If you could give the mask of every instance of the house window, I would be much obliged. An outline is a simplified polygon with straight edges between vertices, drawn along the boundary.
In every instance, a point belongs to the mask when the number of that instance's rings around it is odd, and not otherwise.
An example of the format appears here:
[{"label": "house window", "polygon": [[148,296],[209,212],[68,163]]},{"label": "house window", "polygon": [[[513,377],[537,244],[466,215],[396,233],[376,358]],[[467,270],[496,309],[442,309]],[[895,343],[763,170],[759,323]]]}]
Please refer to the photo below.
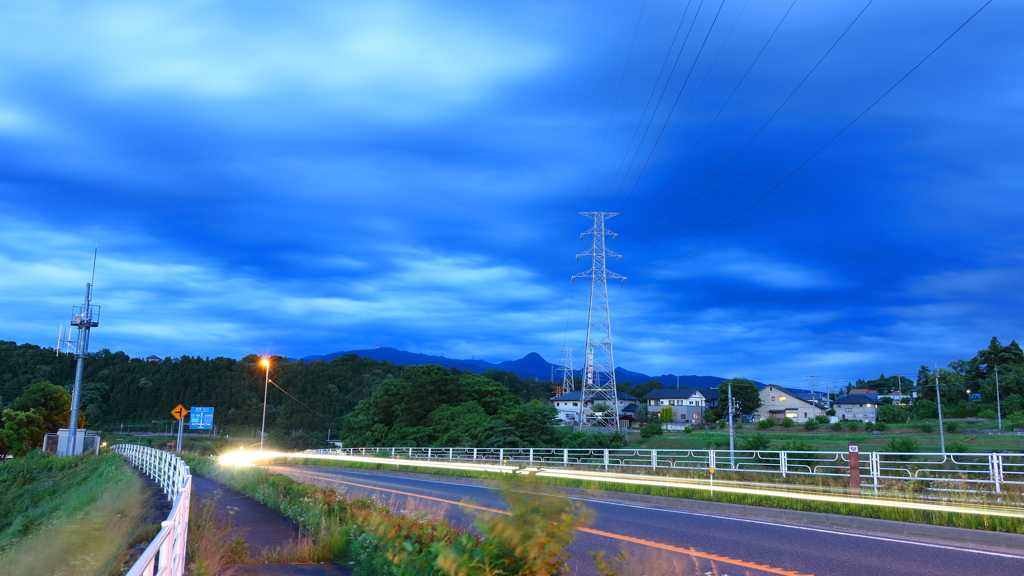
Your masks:
[{"label": "house window", "polygon": [[806,418],[807,418],[807,414],[808,413],[804,412],[803,417]]},{"label": "house window", "polygon": [[786,417],[791,418],[795,418],[797,417],[797,413],[795,412],[787,412],[786,415]]},{"label": "house window", "polygon": [[693,415],[693,419],[696,420],[700,418],[700,415],[698,413],[694,413]]},{"label": "house window", "polygon": [[662,400],[661,403],[661,405],[666,406],[666,405],[670,405],[670,401],[668,400]]},{"label": "house window", "polygon": [[787,397],[785,396],[779,396],[779,401],[786,401]]},{"label": "house window", "polygon": [[852,408],[846,408],[845,411],[848,412],[852,412]]},{"label": "house window", "polygon": [[578,402],[573,402],[573,406],[578,406]]},{"label": "house window", "polygon": [[771,398],[771,401],[775,401],[775,397],[773,395]]}]

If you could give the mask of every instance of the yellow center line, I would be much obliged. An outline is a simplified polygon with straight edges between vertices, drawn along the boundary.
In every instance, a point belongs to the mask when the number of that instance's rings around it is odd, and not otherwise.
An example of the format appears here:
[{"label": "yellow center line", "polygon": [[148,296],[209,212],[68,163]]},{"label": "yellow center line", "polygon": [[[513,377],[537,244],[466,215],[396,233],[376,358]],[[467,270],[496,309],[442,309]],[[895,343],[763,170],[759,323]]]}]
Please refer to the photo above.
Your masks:
[{"label": "yellow center line", "polygon": [[[783,576],[813,576],[796,572],[722,556],[623,535],[582,527],[576,527],[578,531],[683,554],[715,561],[758,570]],[[334,483],[348,485],[420,498],[498,514],[509,515],[507,511],[464,503],[456,501],[409,492],[344,481],[328,476],[324,476],[303,472],[297,472],[290,469],[288,473]]]}]

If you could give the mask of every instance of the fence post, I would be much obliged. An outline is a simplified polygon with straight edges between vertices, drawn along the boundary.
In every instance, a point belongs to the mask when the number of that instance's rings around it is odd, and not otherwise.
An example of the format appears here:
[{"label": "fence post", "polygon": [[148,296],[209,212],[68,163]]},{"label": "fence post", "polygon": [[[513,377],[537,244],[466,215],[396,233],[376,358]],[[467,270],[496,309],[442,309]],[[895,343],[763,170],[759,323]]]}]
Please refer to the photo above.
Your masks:
[{"label": "fence post", "polygon": [[656,470],[657,468],[657,450],[655,449],[651,449],[651,464],[652,470]]},{"label": "fence post", "polygon": [[604,449],[604,468],[606,472],[608,471],[609,467],[609,449]]},{"label": "fence post", "polygon": [[450,461],[454,460],[453,453],[453,448],[449,448],[449,455],[448,460]]},{"label": "fence post", "polygon": [[531,466],[533,465],[534,453],[534,449],[530,447],[529,452],[529,465]]},{"label": "fence post", "polygon": [[850,442],[848,451],[850,489],[853,496],[860,496],[860,483],[859,454],[859,446],[854,442]]},{"label": "fence post", "polygon": [[504,448],[500,448],[499,451],[499,461],[500,465],[505,463],[504,454]]},{"label": "fence post", "polygon": [[994,486],[994,491],[997,495],[1001,493],[1001,485],[1003,480],[1002,455],[993,453],[989,455],[990,476]]},{"label": "fence post", "polygon": [[428,447],[427,456],[427,461],[429,462],[431,458],[432,454],[432,448]]},{"label": "fence post", "polygon": [[473,461],[476,462],[477,458],[477,448],[473,448]]},{"label": "fence post", "polygon": [[397,448],[393,447],[391,449],[391,455],[392,459],[394,459],[396,454],[396,449]]},{"label": "fence post", "polygon": [[874,493],[877,497],[878,491],[878,487],[880,472],[880,456],[878,452],[869,452],[871,474],[874,488]]},{"label": "fence post", "polygon": [[568,456],[568,449],[566,448],[567,449],[563,449],[563,467],[566,468],[568,467],[568,461],[569,463]]},{"label": "fence post", "polygon": [[708,460],[709,464],[709,470],[713,470],[717,468],[716,463],[716,450],[709,450]]},{"label": "fence post", "polygon": [[779,454],[780,455],[779,460],[780,470],[783,478],[786,478],[788,467],[788,454],[784,451],[780,451]]}]

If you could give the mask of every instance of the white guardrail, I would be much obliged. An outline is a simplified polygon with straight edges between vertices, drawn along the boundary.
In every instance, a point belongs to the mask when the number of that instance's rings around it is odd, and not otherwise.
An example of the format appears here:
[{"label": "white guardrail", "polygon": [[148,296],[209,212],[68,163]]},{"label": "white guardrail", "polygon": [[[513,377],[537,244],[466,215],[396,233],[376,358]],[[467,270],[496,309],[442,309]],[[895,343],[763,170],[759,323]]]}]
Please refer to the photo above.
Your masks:
[{"label": "white guardrail", "polygon": [[[780,475],[784,478],[793,474],[849,478],[849,452],[819,452],[724,450],[517,448],[418,447],[367,447],[305,451],[309,453],[360,456],[379,456],[412,460],[493,463],[549,468],[584,468],[605,470],[646,469],[657,471],[686,470],[696,472],[709,470],[748,472]],[[911,453],[859,452],[859,466],[862,489],[878,490],[890,481],[918,481],[923,489],[938,491],[972,492],[985,491],[1000,493],[1007,487],[1018,486],[1024,489],[1024,454],[978,453]]]},{"label": "white guardrail", "polygon": [[182,576],[184,572],[192,477],[188,466],[176,455],[146,446],[119,444],[113,446],[112,450],[126,457],[130,463],[143,471],[159,484],[172,503],[172,509],[159,532],[125,576]]}]

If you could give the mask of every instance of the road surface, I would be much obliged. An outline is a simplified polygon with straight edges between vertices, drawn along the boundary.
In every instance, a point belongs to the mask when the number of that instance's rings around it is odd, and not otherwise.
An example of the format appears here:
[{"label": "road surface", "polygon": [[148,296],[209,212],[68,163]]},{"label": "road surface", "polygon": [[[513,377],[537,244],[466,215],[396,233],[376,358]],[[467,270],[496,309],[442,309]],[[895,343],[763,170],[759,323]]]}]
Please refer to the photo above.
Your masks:
[{"label": "road surface", "polygon": [[[1024,550],[1015,551],[980,549],[962,544],[909,539],[887,535],[873,535],[682,510],[615,500],[614,494],[603,493],[600,497],[565,496],[581,500],[596,516],[567,550],[579,576],[596,574],[588,551],[607,550],[606,558],[614,557],[621,549],[630,554],[620,572],[620,576],[695,575],[761,576],[771,574],[829,576],[1019,576],[1024,574]],[[458,503],[467,502],[481,508],[503,509],[498,491],[492,487],[451,481],[442,476],[418,477],[394,476],[382,471],[368,472],[336,467],[304,466],[271,466],[272,471],[287,474],[301,482],[329,486],[351,495],[373,497],[397,510],[423,511],[446,517],[454,526],[472,527],[472,514]]]}]

